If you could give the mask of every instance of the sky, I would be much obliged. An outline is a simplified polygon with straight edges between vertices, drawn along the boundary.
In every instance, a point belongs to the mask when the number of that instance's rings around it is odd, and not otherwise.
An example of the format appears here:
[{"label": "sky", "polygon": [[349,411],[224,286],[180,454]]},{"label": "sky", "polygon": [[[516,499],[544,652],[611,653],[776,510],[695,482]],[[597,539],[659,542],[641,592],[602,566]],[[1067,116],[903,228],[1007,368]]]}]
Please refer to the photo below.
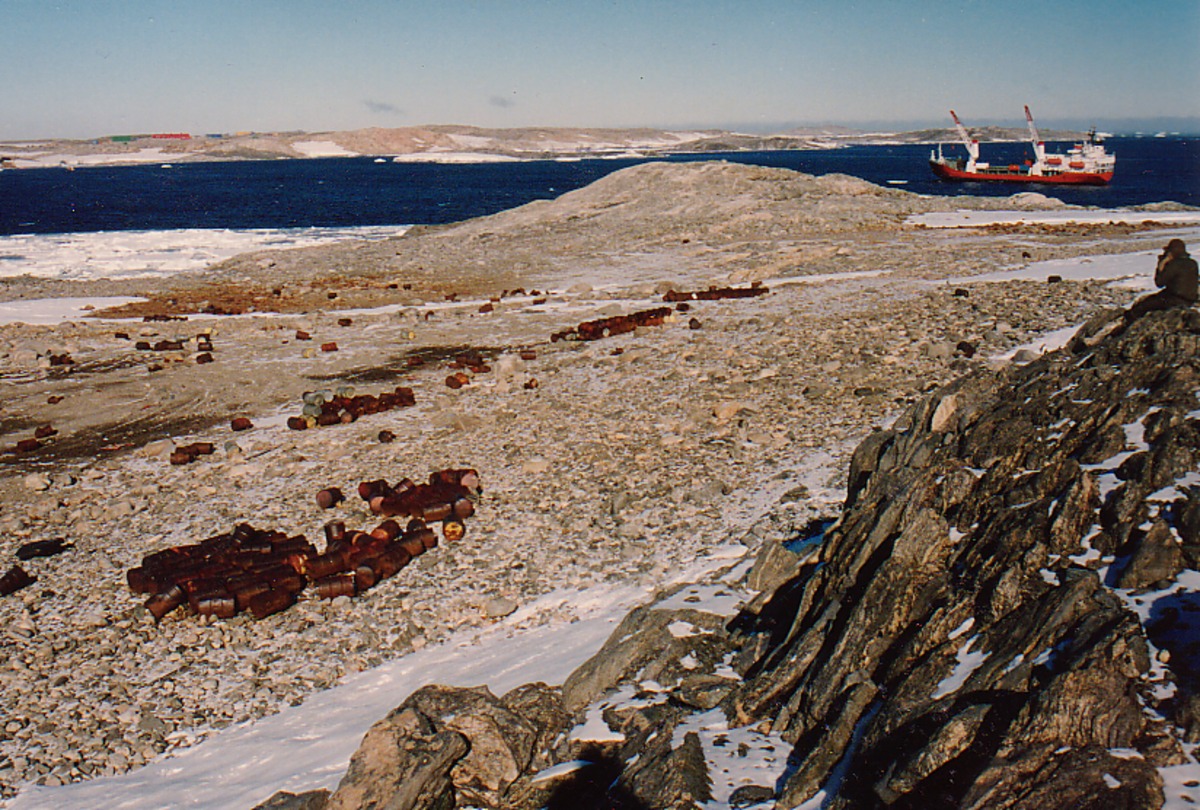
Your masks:
[{"label": "sky", "polygon": [[1029,104],[1043,127],[1188,119],[1200,125],[1200,0],[1061,0],[741,0],[735,3],[712,0],[476,0],[206,0],[199,2],[152,0],[0,0],[0,139],[95,136],[147,132],[311,131],[453,123],[491,127],[543,126],[713,128],[771,131],[802,125],[947,125],[951,107],[970,125],[1022,122],[1022,105]]}]

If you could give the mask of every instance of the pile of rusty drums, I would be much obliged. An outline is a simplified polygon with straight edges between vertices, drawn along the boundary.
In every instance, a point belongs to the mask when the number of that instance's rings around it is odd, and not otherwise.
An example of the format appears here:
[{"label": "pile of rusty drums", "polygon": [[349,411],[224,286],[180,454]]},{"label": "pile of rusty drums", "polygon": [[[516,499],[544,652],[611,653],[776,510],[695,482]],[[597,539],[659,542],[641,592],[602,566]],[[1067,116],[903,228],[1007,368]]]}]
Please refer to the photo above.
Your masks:
[{"label": "pile of rusty drums", "polygon": [[367,394],[355,395],[351,387],[345,386],[335,392],[327,391],[308,392],[303,396],[304,406],[300,415],[287,418],[287,426],[295,431],[320,426],[328,426],[353,422],[362,416],[415,405],[416,401],[413,390],[407,387],[399,386],[392,391],[375,395]]},{"label": "pile of rusty drums", "polygon": [[[347,530],[343,521],[332,521],[324,527],[326,546],[320,553],[303,535],[291,536],[282,531],[257,529],[244,522],[230,532],[210,537],[196,544],[169,548],[144,556],[141,565],[127,572],[128,585],[135,594],[149,594],[144,607],[157,621],[185,603],[193,614],[230,618],[245,610],[259,620],[292,606],[307,589],[317,598],[355,597],[394,575],[417,557],[438,545],[438,535],[430,526],[441,521],[443,538],[450,543],[461,539],[465,532],[464,520],[474,514],[474,503],[481,491],[478,473],[472,469],[451,469],[432,473],[428,484],[416,484],[407,479],[393,487],[382,481],[363,482],[358,489],[373,511],[387,518],[371,531]],[[404,527],[394,518],[408,518]]]}]

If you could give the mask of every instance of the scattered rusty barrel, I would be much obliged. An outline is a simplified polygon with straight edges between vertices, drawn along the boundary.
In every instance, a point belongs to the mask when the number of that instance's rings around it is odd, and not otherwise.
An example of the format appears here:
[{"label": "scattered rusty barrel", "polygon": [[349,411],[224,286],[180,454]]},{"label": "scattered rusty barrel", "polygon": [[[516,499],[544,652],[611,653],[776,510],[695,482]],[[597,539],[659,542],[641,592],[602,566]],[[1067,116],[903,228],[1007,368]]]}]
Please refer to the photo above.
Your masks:
[{"label": "scattered rusty barrel", "polygon": [[299,594],[304,588],[307,581],[304,575],[289,570],[286,572],[277,572],[269,576],[268,580],[272,588],[286,590],[294,594]]},{"label": "scattered rusty barrel", "polygon": [[444,520],[449,517],[453,512],[453,506],[449,503],[431,503],[419,508],[421,510],[418,516],[428,523],[432,523]]},{"label": "scattered rusty barrel", "polygon": [[144,603],[145,609],[152,614],[156,621],[161,621],[163,617],[181,605],[185,599],[185,594],[181,586],[175,585],[165,591],[154,594]]},{"label": "scattered rusty barrel", "polygon": [[354,572],[357,591],[361,593],[374,586],[378,580],[377,574],[368,562],[363,562],[356,567]]},{"label": "scattered rusty barrel", "polygon": [[20,565],[15,565],[0,578],[0,596],[7,596],[36,582],[36,578],[27,573]]},{"label": "scattered rusty barrel", "polygon": [[319,491],[316,496],[316,500],[319,507],[323,509],[329,509],[334,507],[341,503],[345,500],[345,496],[339,488],[335,487],[329,487]]},{"label": "scattered rusty barrel", "polygon": [[315,547],[302,536],[283,538],[277,542],[273,542],[273,552],[277,555],[289,555],[298,553],[303,554],[316,554]]},{"label": "scattered rusty barrel", "polygon": [[377,480],[361,482],[358,486],[357,490],[361,498],[365,501],[370,502],[373,498],[380,497],[391,491],[391,488],[385,480],[379,479]]},{"label": "scattered rusty barrel", "polygon": [[314,582],[314,586],[317,596],[324,599],[332,599],[342,596],[354,597],[357,593],[357,583],[356,572],[346,572],[322,578]]},{"label": "scattered rusty barrel", "polygon": [[475,511],[474,503],[469,498],[463,497],[456,500],[452,505],[452,514],[455,519],[462,521],[467,519],[474,515]]},{"label": "scattered rusty barrel", "polygon": [[306,574],[313,579],[317,579],[344,571],[349,567],[349,555],[344,552],[327,553],[309,559],[306,564]]},{"label": "scattered rusty barrel", "polygon": [[401,528],[395,520],[389,519],[380,523],[376,528],[371,531],[371,536],[387,541],[392,541],[402,534]]},{"label": "scattered rusty barrel", "polygon": [[[459,542],[465,535],[465,525],[461,520],[449,519],[443,522],[442,528],[443,536],[447,542]],[[436,533],[434,537],[436,541]]]},{"label": "scattered rusty barrel", "polygon": [[403,543],[393,545],[381,554],[366,561],[365,565],[374,573],[377,582],[392,577],[405,567],[411,560],[413,556],[407,549]]},{"label": "scattered rusty barrel", "polygon": [[261,619],[286,609],[296,602],[296,595],[289,590],[285,589],[270,589],[257,594],[249,599],[248,608],[252,615],[257,619]]},{"label": "scattered rusty barrel", "polygon": [[413,536],[421,542],[426,551],[438,546],[438,538],[434,530],[427,527],[414,533]]},{"label": "scattered rusty barrel", "polygon": [[250,581],[232,590],[236,606],[239,611],[248,609],[252,599],[260,594],[267,592],[271,589],[268,583],[261,581]]},{"label": "scattered rusty barrel", "polygon": [[325,523],[324,532],[327,543],[334,542],[343,538],[346,533],[345,522],[338,520]]},{"label": "scattered rusty barrel", "polygon": [[390,538],[380,537],[371,534],[361,534],[352,544],[350,554],[350,563],[352,567],[363,560],[381,553],[387,546]]},{"label": "scattered rusty barrel", "polygon": [[425,552],[426,546],[419,533],[412,535],[407,535],[397,541],[396,546],[403,549],[411,559],[419,556]]},{"label": "scattered rusty barrel", "polygon": [[230,595],[217,595],[198,600],[194,608],[194,612],[199,615],[206,615],[215,616],[219,618],[228,619],[236,615],[237,609],[235,597]]},{"label": "scattered rusty barrel", "polygon": [[128,586],[134,594],[153,593],[159,589],[156,580],[141,566],[130,569],[126,574]]},{"label": "scattered rusty barrel", "polygon": [[189,605],[194,613],[200,613],[200,604],[210,600],[229,596],[224,578],[220,579],[206,579],[192,580],[183,586]]}]

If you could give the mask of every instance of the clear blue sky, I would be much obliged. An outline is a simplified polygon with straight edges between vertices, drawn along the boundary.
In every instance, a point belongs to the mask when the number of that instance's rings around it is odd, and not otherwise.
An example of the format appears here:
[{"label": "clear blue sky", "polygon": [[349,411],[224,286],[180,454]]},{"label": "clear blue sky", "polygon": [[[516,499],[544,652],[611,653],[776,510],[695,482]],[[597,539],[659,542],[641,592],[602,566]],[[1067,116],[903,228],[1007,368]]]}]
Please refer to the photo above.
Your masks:
[{"label": "clear blue sky", "polygon": [[970,124],[1020,120],[1022,104],[1029,103],[1044,126],[1179,116],[1200,119],[1200,0],[1086,1],[879,0],[854,2],[831,0],[629,0],[502,0],[470,2],[459,0],[176,0],[0,0],[0,138],[77,137],[147,131],[317,130],[446,123],[488,126],[627,126],[776,128],[787,124],[897,122],[944,124],[951,106]]}]

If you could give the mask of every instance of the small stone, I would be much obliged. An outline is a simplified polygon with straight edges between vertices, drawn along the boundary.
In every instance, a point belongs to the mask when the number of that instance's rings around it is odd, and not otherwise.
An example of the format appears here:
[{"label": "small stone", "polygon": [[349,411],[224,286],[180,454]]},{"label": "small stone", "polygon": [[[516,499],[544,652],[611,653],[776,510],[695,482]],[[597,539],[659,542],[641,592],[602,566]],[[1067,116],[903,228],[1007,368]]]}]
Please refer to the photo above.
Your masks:
[{"label": "small stone", "polygon": [[772,788],[756,785],[743,785],[734,790],[730,795],[729,804],[730,808],[743,808],[772,801],[777,795]]},{"label": "small stone", "polygon": [[746,407],[742,402],[724,402],[713,408],[713,415],[718,422],[727,422]]},{"label": "small stone", "polygon": [[108,625],[108,619],[102,613],[96,612],[87,613],[80,617],[79,624],[84,627],[91,628],[101,628]]},{"label": "small stone", "polygon": [[489,619],[499,619],[510,615],[516,611],[518,607],[518,603],[510,598],[504,597],[493,597],[485,602],[483,606],[484,615]]},{"label": "small stone", "polygon": [[23,484],[26,489],[33,491],[44,491],[50,488],[51,482],[48,475],[41,473],[30,473],[23,477]]},{"label": "small stone", "polygon": [[536,458],[525,461],[522,466],[522,472],[529,474],[538,474],[548,471],[551,465],[548,460],[541,458]]}]

